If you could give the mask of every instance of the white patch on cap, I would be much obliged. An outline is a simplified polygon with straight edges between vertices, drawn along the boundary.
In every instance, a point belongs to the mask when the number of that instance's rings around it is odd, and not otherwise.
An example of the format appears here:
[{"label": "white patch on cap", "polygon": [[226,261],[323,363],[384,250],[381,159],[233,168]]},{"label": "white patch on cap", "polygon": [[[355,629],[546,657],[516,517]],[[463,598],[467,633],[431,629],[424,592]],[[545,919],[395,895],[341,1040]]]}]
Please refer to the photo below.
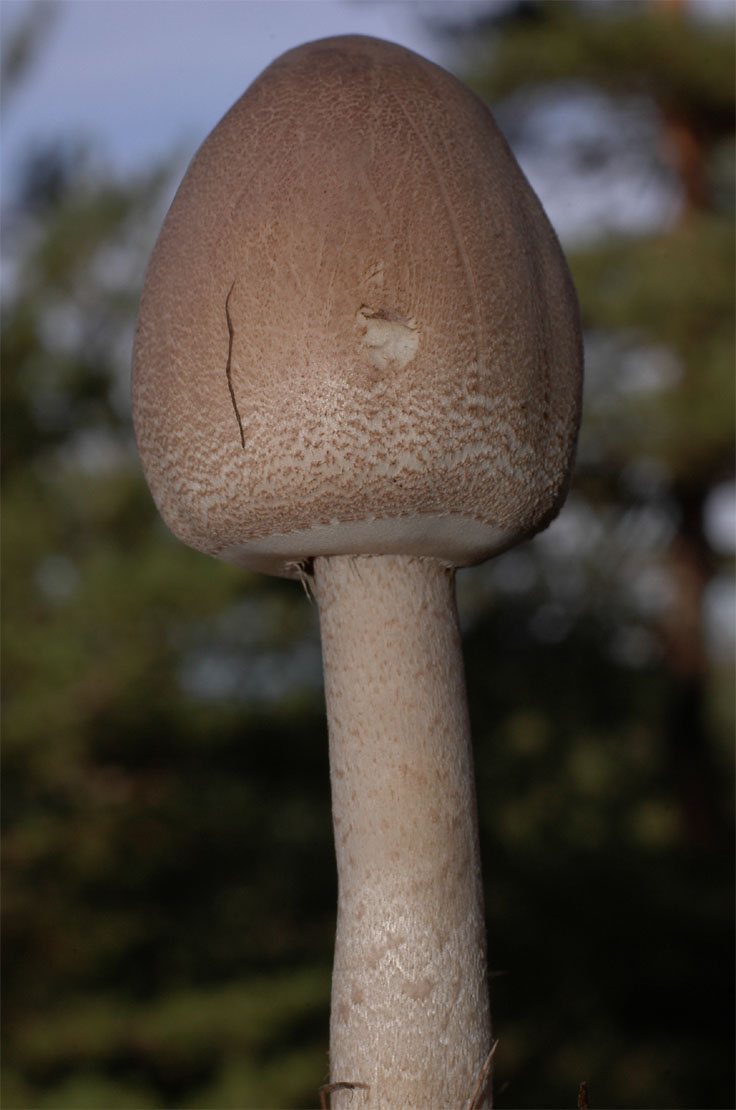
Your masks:
[{"label": "white patch on cap", "polygon": [[414,321],[393,309],[383,307],[376,309],[363,304],[357,314],[356,319],[360,333],[360,342],[374,366],[381,371],[391,368],[401,369],[409,363],[415,355],[419,344],[419,332]]}]

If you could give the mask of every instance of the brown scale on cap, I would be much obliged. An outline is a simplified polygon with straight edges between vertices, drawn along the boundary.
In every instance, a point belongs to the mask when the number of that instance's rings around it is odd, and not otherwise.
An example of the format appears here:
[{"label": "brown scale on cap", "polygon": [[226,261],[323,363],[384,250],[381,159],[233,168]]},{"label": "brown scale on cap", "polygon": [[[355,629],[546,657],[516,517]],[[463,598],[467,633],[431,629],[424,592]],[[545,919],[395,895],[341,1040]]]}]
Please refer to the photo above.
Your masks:
[{"label": "brown scale on cap", "polygon": [[168,214],[147,272],[135,341],[133,392],[136,434],[149,484],[165,521],[179,538],[198,549],[249,567],[286,575],[297,573],[294,565],[316,555],[393,553],[432,556],[455,566],[481,561],[546,525],[560,508],[571,468],[580,410],[581,348],[576,297],[555,234],[486,107],[442,68],[399,46],[357,35],[313,42],[286,53],[269,66],[229,111],[196,153]]}]

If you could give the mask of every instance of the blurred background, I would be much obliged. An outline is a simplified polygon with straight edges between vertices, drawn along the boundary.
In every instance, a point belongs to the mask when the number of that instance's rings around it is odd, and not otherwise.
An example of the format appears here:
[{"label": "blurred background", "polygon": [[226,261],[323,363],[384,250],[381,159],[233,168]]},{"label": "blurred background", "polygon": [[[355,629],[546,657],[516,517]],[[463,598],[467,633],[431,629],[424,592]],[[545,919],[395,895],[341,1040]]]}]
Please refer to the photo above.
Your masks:
[{"label": "blurred background", "polygon": [[488,101],[563,240],[580,295],[586,346],[585,412],[575,480],[565,510],[545,534],[488,564],[457,575],[477,767],[499,1109],[573,1107],[584,1079],[594,1108],[733,1108],[734,364],[734,5],[706,0],[405,3],[6,3],[2,3],[2,264],[4,660],[4,1107],[8,1110],[206,1110],[315,1107],[327,1072],[329,989],[336,895],[317,613],[297,583],[261,578],[198,555],[174,541],[157,518],[135,455],[128,396],[132,328],[146,261],[184,166],[211,127],[264,66],[297,42],[351,30],[397,40],[447,66]]}]

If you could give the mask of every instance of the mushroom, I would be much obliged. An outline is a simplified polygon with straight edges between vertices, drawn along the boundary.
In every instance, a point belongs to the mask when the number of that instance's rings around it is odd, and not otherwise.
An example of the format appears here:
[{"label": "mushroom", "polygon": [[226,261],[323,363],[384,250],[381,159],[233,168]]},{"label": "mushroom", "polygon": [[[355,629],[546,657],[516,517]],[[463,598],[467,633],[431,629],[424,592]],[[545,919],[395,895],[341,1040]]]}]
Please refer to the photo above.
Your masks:
[{"label": "mushroom", "polygon": [[546,526],[562,505],[571,470],[579,421],[582,363],[576,295],[556,236],[486,106],[447,72],[401,46],[359,35],[310,42],[274,60],[227,113],[195,154],[168,213],[147,270],[136,330],[133,377],[134,422],[144,470],[158,508],[171,530],[188,545],[239,566],[311,582],[320,612],[339,891],[332,999],[329,1091],[334,1106],[386,1108],[490,1106],[490,1030],[482,891],[471,745],[454,588],[454,568],[482,562]]}]

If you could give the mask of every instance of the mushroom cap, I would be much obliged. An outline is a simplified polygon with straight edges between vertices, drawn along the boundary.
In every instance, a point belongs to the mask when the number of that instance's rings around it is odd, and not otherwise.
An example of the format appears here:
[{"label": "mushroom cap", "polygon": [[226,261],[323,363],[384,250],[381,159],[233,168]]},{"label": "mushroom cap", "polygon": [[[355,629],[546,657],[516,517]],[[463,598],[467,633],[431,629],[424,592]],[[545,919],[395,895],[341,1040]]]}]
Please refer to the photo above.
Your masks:
[{"label": "mushroom cap", "polygon": [[578,305],[567,265],[551,226],[486,106],[445,70],[400,46],[368,37],[345,35],[305,44],[278,57],[234,104],[194,156],[164,222],[147,271],[137,324],[133,365],[133,413],[137,440],[148,482],[163,519],[181,540],[204,552],[253,569],[293,577],[305,560],[318,555],[399,553],[433,557],[457,566],[480,562],[545,526],[561,507],[572,466],[580,414],[582,358]]}]

